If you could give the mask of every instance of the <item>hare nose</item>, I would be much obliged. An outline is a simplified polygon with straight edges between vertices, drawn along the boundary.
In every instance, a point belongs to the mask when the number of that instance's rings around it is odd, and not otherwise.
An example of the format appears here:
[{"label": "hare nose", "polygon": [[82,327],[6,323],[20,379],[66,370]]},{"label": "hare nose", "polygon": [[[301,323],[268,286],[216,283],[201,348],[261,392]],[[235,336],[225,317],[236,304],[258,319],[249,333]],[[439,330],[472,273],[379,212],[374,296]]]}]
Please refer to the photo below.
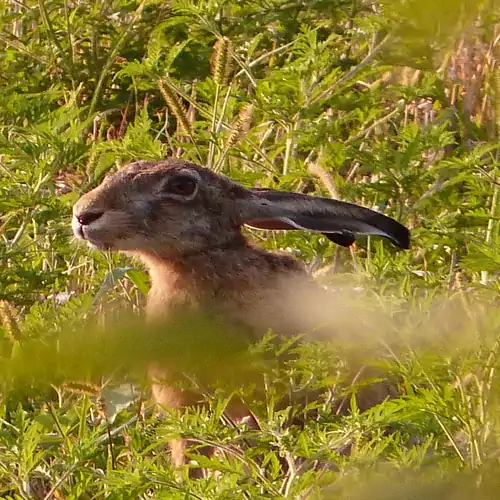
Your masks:
[{"label": "hare nose", "polygon": [[98,219],[102,216],[104,212],[102,211],[87,211],[79,214],[75,216],[75,217],[82,226],[85,226],[90,224]]}]

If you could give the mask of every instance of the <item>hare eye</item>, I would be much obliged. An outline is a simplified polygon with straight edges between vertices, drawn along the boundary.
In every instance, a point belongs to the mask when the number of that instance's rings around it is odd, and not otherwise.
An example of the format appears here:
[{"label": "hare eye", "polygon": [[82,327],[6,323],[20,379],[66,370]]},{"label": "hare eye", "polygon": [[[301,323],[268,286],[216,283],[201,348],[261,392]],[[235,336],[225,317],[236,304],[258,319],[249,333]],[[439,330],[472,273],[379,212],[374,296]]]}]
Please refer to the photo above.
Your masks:
[{"label": "hare eye", "polygon": [[189,176],[177,176],[168,181],[166,185],[164,186],[163,191],[168,193],[175,194],[183,196],[189,196],[193,195],[196,189],[197,185],[196,180]]}]

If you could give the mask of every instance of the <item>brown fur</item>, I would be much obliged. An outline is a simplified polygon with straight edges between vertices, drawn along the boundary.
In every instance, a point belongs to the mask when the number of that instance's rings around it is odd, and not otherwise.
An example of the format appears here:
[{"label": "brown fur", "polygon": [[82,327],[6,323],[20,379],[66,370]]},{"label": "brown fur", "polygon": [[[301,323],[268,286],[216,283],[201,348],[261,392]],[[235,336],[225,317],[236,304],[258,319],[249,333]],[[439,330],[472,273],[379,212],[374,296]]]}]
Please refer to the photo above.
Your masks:
[{"label": "brown fur", "polygon": [[[249,219],[255,218],[265,204],[254,208],[252,191],[204,168],[180,160],[167,160],[159,162],[136,162],[109,177],[98,187],[83,196],[74,207],[73,227],[76,236],[89,241],[94,247],[122,251],[141,259],[148,268],[152,284],[147,303],[147,316],[150,321],[161,321],[180,308],[218,313],[236,324],[244,324],[258,337],[270,329],[282,334],[305,333],[321,323],[331,335],[331,303],[322,289],[311,280],[300,263],[289,255],[272,253],[252,245],[241,234],[241,226]],[[160,379],[168,378],[168,367],[155,366],[149,371],[153,382],[153,395],[158,404],[175,409],[199,403],[197,395],[165,385]],[[184,173],[192,175],[198,186],[195,196],[183,198],[163,191],[168,180]],[[179,440],[171,443],[173,462],[177,465],[184,464],[186,443]],[[378,403],[389,395],[386,389],[380,392],[380,386],[367,396],[365,407]],[[240,421],[246,410],[236,403],[229,410],[230,416]],[[308,201],[301,198],[299,202],[307,205]],[[96,219],[88,224],[88,216]],[[290,205],[291,194],[285,200]]]}]

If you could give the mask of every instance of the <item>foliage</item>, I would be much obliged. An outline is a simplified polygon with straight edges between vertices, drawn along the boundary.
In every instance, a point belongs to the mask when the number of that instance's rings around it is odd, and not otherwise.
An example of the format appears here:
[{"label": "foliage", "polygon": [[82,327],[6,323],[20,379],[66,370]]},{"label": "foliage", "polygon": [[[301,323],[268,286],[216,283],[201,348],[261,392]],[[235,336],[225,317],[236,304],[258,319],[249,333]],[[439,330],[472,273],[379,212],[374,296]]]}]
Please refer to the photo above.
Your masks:
[{"label": "foliage", "polygon": [[[498,2],[494,0],[393,1],[337,0],[292,1],[90,0],[4,0],[0,2],[0,342],[2,393],[0,400],[0,495],[5,498],[330,498],[439,496],[452,499],[495,492],[499,443],[498,314],[500,236],[498,205]],[[196,359],[211,374],[211,366],[226,365],[218,380],[204,380],[203,391],[211,410],[159,418],[152,410],[141,371],[159,344],[152,332],[148,342],[136,342],[142,333],[133,321],[124,330],[115,320],[141,311],[148,287],[146,274],[121,255],[89,252],[71,240],[71,204],[106,174],[133,159],[160,159],[167,155],[198,162],[243,183],[336,197],[373,207],[412,227],[412,251],[397,252],[378,240],[361,241],[351,251],[335,247],[321,236],[301,233],[248,233],[268,248],[292,251],[335,288],[360,288],[359,305],[385,314],[383,344],[393,357],[387,368],[398,380],[406,395],[360,414],[354,403],[350,416],[335,415],[326,403],[310,403],[315,415],[302,427],[289,425],[300,407],[277,408],[278,395],[293,394],[298,387],[324,390],[333,383],[324,369],[334,356],[323,346],[305,344],[293,361],[275,362],[280,346],[267,336],[250,354],[234,339],[212,337],[219,328],[186,323],[163,347],[164,356],[174,352],[180,365]],[[192,455],[211,472],[204,480],[179,482],[162,447],[169,437],[180,435],[220,446],[220,455],[210,459]],[[228,425],[223,411],[232,390],[248,401],[258,421],[259,432],[242,424]],[[256,398],[257,379],[265,381],[264,398]],[[368,338],[373,330],[360,322],[360,337]],[[379,480],[395,471],[402,474],[391,483]],[[211,351],[197,335],[211,335]]]}]

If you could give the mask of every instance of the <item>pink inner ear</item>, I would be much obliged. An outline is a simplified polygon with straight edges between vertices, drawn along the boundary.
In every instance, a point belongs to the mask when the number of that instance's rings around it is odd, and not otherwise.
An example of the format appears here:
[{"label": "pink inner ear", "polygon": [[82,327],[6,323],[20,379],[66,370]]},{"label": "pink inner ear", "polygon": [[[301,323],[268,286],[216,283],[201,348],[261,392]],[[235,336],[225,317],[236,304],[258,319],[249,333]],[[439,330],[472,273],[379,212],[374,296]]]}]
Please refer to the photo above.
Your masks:
[{"label": "pink inner ear", "polygon": [[273,220],[253,220],[245,223],[249,226],[260,229],[271,230],[276,230],[295,229],[293,226],[279,219]]}]

